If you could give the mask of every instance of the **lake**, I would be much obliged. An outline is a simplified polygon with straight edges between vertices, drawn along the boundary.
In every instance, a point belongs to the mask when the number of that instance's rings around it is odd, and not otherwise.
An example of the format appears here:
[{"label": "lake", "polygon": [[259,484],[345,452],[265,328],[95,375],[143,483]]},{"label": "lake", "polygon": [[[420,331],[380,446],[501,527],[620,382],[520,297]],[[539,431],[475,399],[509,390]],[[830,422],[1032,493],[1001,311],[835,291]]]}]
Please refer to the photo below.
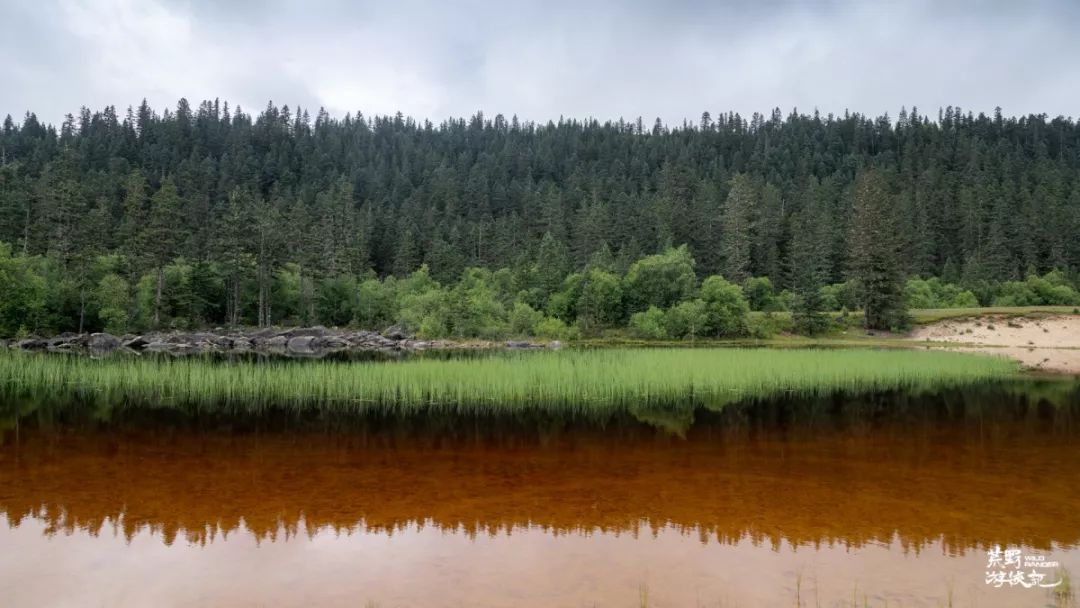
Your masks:
[{"label": "lake", "polygon": [[1072,606],[1080,564],[1080,385],[1070,380],[1001,380],[960,388],[747,399],[709,410],[701,407],[624,407],[586,415],[554,410],[440,412],[303,410],[262,406],[258,412],[166,407],[10,394],[3,398],[0,473],[0,592],[4,606],[615,606]]}]

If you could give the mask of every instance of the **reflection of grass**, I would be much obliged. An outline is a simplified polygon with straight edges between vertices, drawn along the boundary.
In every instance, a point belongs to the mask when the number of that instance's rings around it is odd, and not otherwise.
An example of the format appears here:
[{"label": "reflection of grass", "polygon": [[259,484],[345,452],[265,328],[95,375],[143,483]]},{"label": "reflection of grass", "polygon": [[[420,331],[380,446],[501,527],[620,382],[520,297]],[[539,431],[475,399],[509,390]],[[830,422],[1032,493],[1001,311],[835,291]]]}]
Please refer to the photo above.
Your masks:
[{"label": "reflection of grass", "polygon": [[1063,567],[1057,570],[1058,579],[1062,582],[1051,590],[1051,595],[1055,608],[1066,608],[1074,606],[1075,592],[1071,581],[1071,577],[1068,570]]},{"label": "reflection of grass", "polygon": [[268,404],[295,406],[328,405],[345,410],[375,408],[398,409],[431,406],[493,410],[552,406],[575,411],[598,411],[617,405],[683,402],[689,399],[707,406],[718,406],[742,398],[759,398],[788,392],[809,395],[842,392],[854,393],[978,382],[1013,374],[1018,366],[1003,359],[946,352],[852,349],[623,349],[615,350],[544,352],[458,360],[417,360],[394,363],[346,363],[322,361],[303,363],[216,362],[202,359],[90,358],[15,354],[0,355],[0,378],[8,391],[45,395],[87,394],[119,399],[140,399],[155,403],[192,403],[214,408],[223,404],[252,409]]}]

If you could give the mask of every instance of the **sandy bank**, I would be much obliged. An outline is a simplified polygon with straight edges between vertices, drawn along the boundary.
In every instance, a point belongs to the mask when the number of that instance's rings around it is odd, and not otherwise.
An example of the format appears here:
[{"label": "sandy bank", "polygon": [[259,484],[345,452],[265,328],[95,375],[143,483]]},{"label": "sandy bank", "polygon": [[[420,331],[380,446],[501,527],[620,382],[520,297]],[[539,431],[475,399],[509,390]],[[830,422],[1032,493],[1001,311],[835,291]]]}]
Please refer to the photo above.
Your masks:
[{"label": "sandy bank", "polygon": [[1010,357],[1033,369],[1063,373],[1080,373],[1080,316],[1062,315],[1035,317],[1011,317],[996,315],[988,315],[965,319],[951,319],[918,328],[909,335],[907,339],[932,344],[955,345],[958,350],[981,352]]}]

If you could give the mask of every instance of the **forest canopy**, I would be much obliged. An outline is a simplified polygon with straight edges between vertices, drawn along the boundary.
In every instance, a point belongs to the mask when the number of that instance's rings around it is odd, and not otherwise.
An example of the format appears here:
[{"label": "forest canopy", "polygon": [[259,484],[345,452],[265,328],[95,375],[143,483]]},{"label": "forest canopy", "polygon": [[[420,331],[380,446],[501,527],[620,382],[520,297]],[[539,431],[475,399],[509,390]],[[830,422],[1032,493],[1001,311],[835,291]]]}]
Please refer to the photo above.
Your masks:
[{"label": "forest canopy", "polygon": [[483,336],[585,332],[626,326],[643,336],[745,335],[745,310],[790,310],[809,333],[821,328],[820,312],[875,306],[874,326],[903,324],[902,306],[1075,303],[1080,244],[1080,125],[1070,119],[1034,115],[1016,118],[942,109],[935,118],[902,109],[897,119],[849,114],[702,115],[698,122],[679,125],[564,120],[540,124],[480,115],[435,124],[399,116],[331,116],[269,105],[256,117],[214,100],[193,107],[182,99],[175,108],[156,113],[145,102],[121,115],[112,107],[68,117],[57,130],[28,113],[19,121],[6,117],[0,135],[0,333],[284,323],[361,324],[404,323],[429,335]]}]

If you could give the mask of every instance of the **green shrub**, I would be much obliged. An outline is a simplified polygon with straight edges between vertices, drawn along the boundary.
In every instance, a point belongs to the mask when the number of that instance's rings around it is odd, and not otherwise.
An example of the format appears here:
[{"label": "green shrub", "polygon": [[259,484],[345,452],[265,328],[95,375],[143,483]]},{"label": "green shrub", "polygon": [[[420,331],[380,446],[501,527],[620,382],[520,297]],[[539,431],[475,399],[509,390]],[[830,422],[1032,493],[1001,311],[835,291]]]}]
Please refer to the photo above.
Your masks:
[{"label": "green shrub", "polygon": [[10,336],[16,334],[23,327],[37,328],[44,316],[47,284],[44,279],[34,271],[30,259],[20,256],[12,256],[11,247],[5,243],[0,243],[0,282],[4,292],[0,299],[0,336]]},{"label": "green shrub", "polygon": [[858,310],[862,307],[858,295],[858,288],[854,281],[846,281],[846,282],[828,285],[821,288],[823,303],[823,309],[832,311],[845,309],[851,311]]},{"label": "green shrub", "polygon": [[767,277],[752,277],[747,279],[743,287],[744,294],[751,311],[777,312],[787,310],[784,303],[776,294],[771,280]]},{"label": "green shrub", "polygon": [[544,317],[543,313],[535,310],[528,304],[524,302],[516,302],[510,314],[510,330],[514,335],[525,336],[534,334],[536,326],[540,324]]},{"label": "green shrub", "polygon": [[1080,304],[1080,294],[1067,281],[1062,273],[1055,271],[1040,277],[1032,273],[1023,281],[1010,281],[1001,283],[991,305],[996,306],[1030,306],[1053,305],[1075,305]]},{"label": "green shrub", "polygon": [[431,339],[445,337],[449,334],[447,327],[443,319],[436,315],[429,315],[422,318],[417,326],[416,332],[418,337],[426,339]]},{"label": "green shrub", "polygon": [[689,337],[693,339],[701,335],[707,330],[708,318],[705,302],[701,298],[677,303],[665,313],[664,324],[667,333],[670,337],[681,338]]},{"label": "green shrub", "polygon": [[355,278],[347,275],[341,275],[322,280],[318,290],[317,305],[317,313],[320,320],[325,323],[332,326],[343,326],[351,322],[355,317],[358,306],[359,287]]},{"label": "green shrub", "polygon": [[665,315],[663,311],[655,306],[650,306],[646,311],[635,313],[630,317],[629,327],[632,334],[640,338],[653,339],[663,339],[667,337],[667,332],[665,326]]},{"label": "green shrub", "polygon": [[402,294],[399,300],[399,309],[396,321],[425,338],[448,336],[450,326],[449,319],[450,309],[449,294],[436,283],[427,279],[427,270],[423,268],[398,284]]},{"label": "green shrub", "polygon": [[796,309],[797,294],[790,290],[785,289],[779,293],[777,297],[783,311],[792,311]]},{"label": "green shrub", "polygon": [[594,268],[585,273],[575,309],[577,318],[583,325],[605,327],[615,326],[622,319],[623,301],[623,295],[622,284],[619,277],[613,273],[598,268]]},{"label": "green shrub", "polygon": [[448,319],[453,335],[460,337],[477,337],[489,339],[496,339],[506,334],[509,328],[506,310],[493,286],[491,271],[479,268],[467,268],[462,274],[462,278],[449,293],[450,310]]},{"label": "green shrub", "polygon": [[533,328],[534,335],[541,338],[555,340],[567,340],[579,337],[576,329],[568,326],[561,320],[553,317],[544,317]]},{"label": "green shrub", "polygon": [[692,295],[696,284],[696,277],[694,273],[694,261],[685,245],[661,253],[645,257],[631,265],[624,280],[624,290],[630,303],[631,309],[640,311],[650,306],[666,308]]},{"label": "green shrub", "polygon": [[581,295],[584,276],[580,273],[572,273],[564,279],[559,290],[550,294],[543,309],[547,315],[566,321],[572,320],[575,315],[575,306]]},{"label": "green shrub", "polygon": [[781,315],[767,313],[750,317],[748,321],[748,329],[750,336],[756,339],[769,339],[779,334],[793,331],[794,327],[792,317],[785,315]]},{"label": "green shrub", "polygon": [[126,333],[128,326],[128,309],[130,305],[130,299],[128,285],[121,277],[114,273],[110,273],[102,277],[95,289],[94,298],[98,308],[98,316],[104,325],[104,330],[111,333],[118,334]]},{"label": "green shrub", "polygon": [[740,288],[736,285],[719,276],[714,275],[705,279],[700,290],[701,299],[705,302],[707,318],[707,327],[710,334],[719,337],[731,337],[744,336],[749,333],[747,321],[749,306]]},{"label": "green shrub", "polygon": [[978,300],[973,292],[963,289],[955,284],[947,283],[936,277],[924,280],[916,277],[908,280],[905,286],[905,302],[909,308],[927,309],[944,308],[968,308],[980,306]]},{"label": "green shrub", "polygon": [[353,312],[353,323],[363,328],[376,329],[381,329],[394,323],[397,311],[396,279],[390,276],[385,282],[373,277],[361,282],[358,288],[356,301]]}]

